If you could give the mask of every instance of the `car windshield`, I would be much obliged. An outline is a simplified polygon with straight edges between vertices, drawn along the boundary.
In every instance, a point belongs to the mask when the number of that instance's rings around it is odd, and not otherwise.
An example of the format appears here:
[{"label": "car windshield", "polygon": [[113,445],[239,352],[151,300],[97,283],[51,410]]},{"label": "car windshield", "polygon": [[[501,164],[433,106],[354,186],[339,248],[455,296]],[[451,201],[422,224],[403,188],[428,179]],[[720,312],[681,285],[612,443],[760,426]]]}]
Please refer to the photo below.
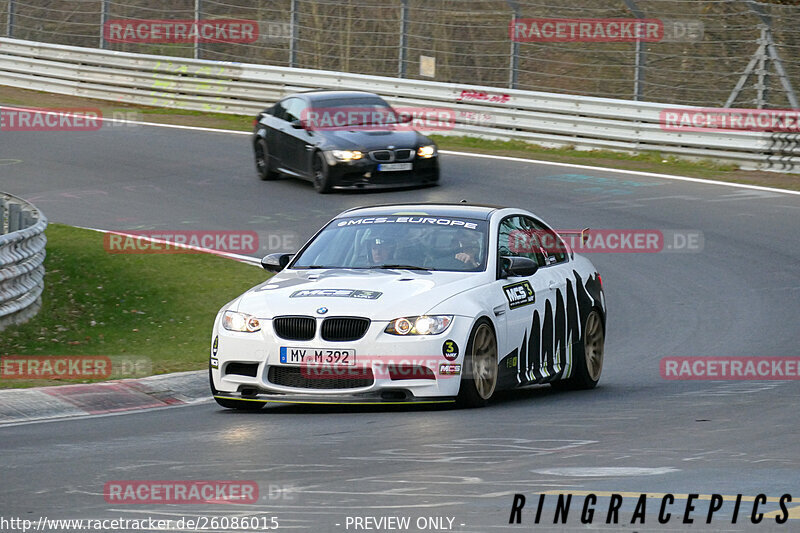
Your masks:
[{"label": "car windshield", "polygon": [[308,121],[320,127],[331,125],[340,127],[362,125],[385,125],[401,123],[400,117],[390,105],[380,98],[374,97],[349,97],[347,98],[332,98],[314,101],[308,111]]},{"label": "car windshield", "polygon": [[352,217],[335,219],[295,258],[290,268],[299,269],[324,268],[373,269],[400,269],[473,272],[485,270],[488,250],[486,221],[464,218],[421,215],[392,215],[388,216]]}]

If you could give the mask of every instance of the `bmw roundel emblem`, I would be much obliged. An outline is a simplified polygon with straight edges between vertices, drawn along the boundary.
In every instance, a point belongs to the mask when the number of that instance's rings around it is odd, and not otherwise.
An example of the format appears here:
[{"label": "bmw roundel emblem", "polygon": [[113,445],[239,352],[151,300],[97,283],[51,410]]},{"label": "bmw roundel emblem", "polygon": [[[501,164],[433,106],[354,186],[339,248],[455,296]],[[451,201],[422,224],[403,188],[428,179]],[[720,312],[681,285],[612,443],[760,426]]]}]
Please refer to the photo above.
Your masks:
[{"label": "bmw roundel emblem", "polygon": [[328,312],[328,308],[326,307],[321,307],[316,310],[316,312],[319,314],[325,314]]}]

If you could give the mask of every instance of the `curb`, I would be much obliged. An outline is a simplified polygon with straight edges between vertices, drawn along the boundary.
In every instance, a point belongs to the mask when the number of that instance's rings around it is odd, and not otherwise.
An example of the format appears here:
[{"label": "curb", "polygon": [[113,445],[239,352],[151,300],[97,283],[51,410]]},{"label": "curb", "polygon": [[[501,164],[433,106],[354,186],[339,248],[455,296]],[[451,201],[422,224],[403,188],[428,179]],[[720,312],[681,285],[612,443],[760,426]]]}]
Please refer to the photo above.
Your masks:
[{"label": "curb", "polygon": [[25,389],[12,389],[0,390],[0,427],[7,424],[117,413],[197,403],[211,399],[207,371],[202,370],[160,375],[136,379],[128,379],[89,384],[66,385]]}]

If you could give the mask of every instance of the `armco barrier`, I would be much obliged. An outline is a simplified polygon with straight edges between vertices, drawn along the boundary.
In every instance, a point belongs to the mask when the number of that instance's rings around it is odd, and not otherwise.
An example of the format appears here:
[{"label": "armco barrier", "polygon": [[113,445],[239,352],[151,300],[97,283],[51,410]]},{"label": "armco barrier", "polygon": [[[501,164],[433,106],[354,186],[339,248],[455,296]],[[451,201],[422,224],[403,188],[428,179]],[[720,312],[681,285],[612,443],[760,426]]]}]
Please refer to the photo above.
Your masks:
[{"label": "armco barrier", "polygon": [[0,192],[0,330],[10,324],[25,322],[37,313],[41,304],[41,296],[44,285],[44,265],[46,237],[44,233],[47,225],[47,219],[37,208],[28,202],[12,195]]},{"label": "armco barrier", "polygon": [[743,167],[800,172],[800,143],[798,134],[752,131],[668,131],[660,124],[660,113],[673,105],[485,87],[252,64],[196,60],[176,57],[145,55],[0,38],[0,84],[36,90],[137,104],[236,114],[254,115],[269,104],[290,93],[317,88],[363,90],[380,94],[395,106],[448,107],[456,112],[456,126],[442,134],[475,136],[500,139],[517,139],[549,146],[573,146],[580,149],[605,149],[637,152],[647,150],[685,157],[714,159],[733,162]]}]

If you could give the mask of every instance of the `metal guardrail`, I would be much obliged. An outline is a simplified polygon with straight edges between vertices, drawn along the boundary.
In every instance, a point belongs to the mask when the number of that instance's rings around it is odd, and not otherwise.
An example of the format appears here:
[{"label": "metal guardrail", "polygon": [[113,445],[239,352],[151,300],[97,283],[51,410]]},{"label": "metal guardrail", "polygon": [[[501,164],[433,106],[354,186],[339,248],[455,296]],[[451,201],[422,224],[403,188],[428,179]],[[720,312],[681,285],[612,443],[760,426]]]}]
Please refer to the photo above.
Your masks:
[{"label": "metal guardrail", "polygon": [[466,135],[498,139],[517,139],[548,146],[572,146],[579,149],[605,149],[638,152],[655,151],[668,155],[733,162],[745,168],[771,169],[787,172],[800,172],[800,134],[746,131],[672,131],[664,129],[660,122],[660,111],[677,107],[665,104],[588,97],[353,74],[337,72],[145,55],[0,38],[0,83],[23,88],[137,104],[234,114],[254,115],[268,104],[288,94],[316,88],[365,90],[379,94],[396,106],[444,107],[455,112],[455,128],[437,133],[448,135]]},{"label": "metal guardrail", "polygon": [[12,195],[0,192],[0,330],[11,324],[23,323],[36,315],[41,305],[41,296],[44,286],[44,267],[47,219],[36,207],[24,200]]}]

